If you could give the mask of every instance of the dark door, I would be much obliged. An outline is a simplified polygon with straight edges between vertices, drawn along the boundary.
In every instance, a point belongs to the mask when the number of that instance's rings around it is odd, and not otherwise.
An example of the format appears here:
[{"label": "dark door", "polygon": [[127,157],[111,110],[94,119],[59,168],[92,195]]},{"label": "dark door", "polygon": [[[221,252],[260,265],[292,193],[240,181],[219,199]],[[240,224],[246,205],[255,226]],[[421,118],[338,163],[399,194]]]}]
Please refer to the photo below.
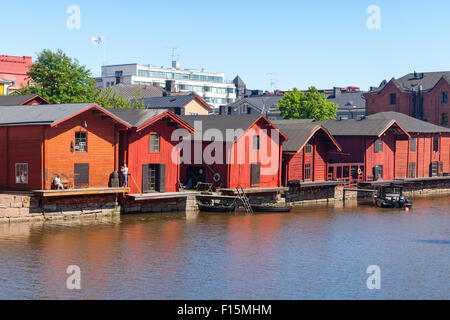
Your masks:
[{"label": "dark door", "polygon": [[186,184],[191,187],[195,187],[196,186],[198,182],[206,182],[206,168],[202,166],[189,166],[191,167],[187,167],[186,174]]},{"label": "dark door", "polygon": [[166,186],[165,164],[144,164],[142,167],[142,192],[165,192]]},{"label": "dark door", "polygon": [[250,186],[252,187],[256,187],[260,186],[260,163],[253,163],[255,164],[251,164],[251,169]]},{"label": "dark door", "polygon": [[74,186],[77,187],[88,187],[89,185],[89,164],[85,163],[77,163],[79,164],[74,164]]}]

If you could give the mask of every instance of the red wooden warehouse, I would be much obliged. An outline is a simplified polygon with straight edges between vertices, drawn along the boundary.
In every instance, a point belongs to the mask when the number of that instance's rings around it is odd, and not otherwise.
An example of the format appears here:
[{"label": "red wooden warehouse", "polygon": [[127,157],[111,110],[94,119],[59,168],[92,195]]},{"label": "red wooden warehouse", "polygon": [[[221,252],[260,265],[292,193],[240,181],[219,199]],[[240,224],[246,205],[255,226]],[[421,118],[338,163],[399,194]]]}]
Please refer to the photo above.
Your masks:
[{"label": "red wooden warehouse", "polygon": [[54,178],[58,175],[69,189],[78,188],[108,188],[111,173],[118,169],[118,148],[119,130],[126,129],[130,125],[106,110],[94,104],[62,104],[56,105],[22,106],[0,107],[2,115],[0,122],[0,189],[9,190],[46,190],[51,189]]},{"label": "red wooden warehouse", "polygon": [[410,135],[410,139],[397,139],[395,149],[395,179],[412,178],[423,178],[443,175],[450,172],[450,129],[432,124],[409,116],[405,114],[396,112],[381,112],[370,116],[369,119],[393,119],[399,123]]},{"label": "red wooden warehouse", "polygon": [[321,125],[303,120],[279,120],[272,122],[290,139],[283,144],[282,180],[284,185],[308,181],[315,182],[328,180],[328,159],[330,153],[340,152],[341,148],[330,133]]},{"label": "red wooden warehouse", "polygon": [[172,141],[172,135],[173,131],[179,128],[183,128],[187,133],[192,133],[193,129],[186,123],[170,111],[159,109],[152,109],[148,110],[142,109],[131,110],[125,109],[110,109],[111,112],[131,125],[131,129],[125,130],[120,133],[120,166],[127,164],[130,176],[128,183],[131,194],[154,192],[173,192],[178,191],[179,184],[180,168],[177,158],[173,162],[172,155],[179,141]]},{"label": "red wooden warehouse", "polygon": [[[192,151],[191,157],[187,157],[183,149],[183,157],[181,167],[181,177],[184,184],[195,187],[198,182],[212,183],[223,188],[234,188],[238,187],[249,188],[272,188],[281,186],[281,170],[282,144],[288,138],[262,115],[233,115],[181,116],[181,118],[194,127],[195,133],[192,137],[191,147]],[[211,155],[211,160],[207,159],[204,155]]]},{"label": "red wooden warehouse", "polygon": [[350,184],[356,184],[361,181],[374,180],[393,180],[395,177],[395,167],[396,141],[400,139],[408,139],[409,135],[394,119],[371,119],[363,118],[359,120],[328,120],[320,122],[336,139],[342,149],[342,153],[330,154],[329,161],[329,175],[331,179],[336,180],[344,181]]}]

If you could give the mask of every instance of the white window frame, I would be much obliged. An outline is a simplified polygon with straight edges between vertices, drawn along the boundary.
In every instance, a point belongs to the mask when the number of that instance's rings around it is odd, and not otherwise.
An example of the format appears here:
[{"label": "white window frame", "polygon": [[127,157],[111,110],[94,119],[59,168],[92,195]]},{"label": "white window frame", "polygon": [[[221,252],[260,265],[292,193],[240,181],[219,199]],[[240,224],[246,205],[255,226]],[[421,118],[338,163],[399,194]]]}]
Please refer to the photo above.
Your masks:
[{"label": "white window frame", "polygon": [[[15,178],[16,184],[28,184],[29,182],[29,167],[28,163],[15,163]],[[20,181],[18,178],[18,170],[19,166],[23,166],[23,169],[26,168],[26,181]]]}]

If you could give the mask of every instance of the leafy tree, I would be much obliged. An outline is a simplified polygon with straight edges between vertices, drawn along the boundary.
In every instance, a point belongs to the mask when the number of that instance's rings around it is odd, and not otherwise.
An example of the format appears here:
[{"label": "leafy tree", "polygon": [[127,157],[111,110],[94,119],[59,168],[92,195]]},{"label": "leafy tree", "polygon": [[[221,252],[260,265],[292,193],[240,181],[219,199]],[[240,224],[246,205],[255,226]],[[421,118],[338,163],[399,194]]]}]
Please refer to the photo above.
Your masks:
[{"label": "leafy tree", "polygon": [[101,90],[96,90],[93,96],[91,101],[103,107],[108,108],[116,108],[125,109],[130,108],[130,101],[123,97],[122,93],[118,94],[113,88],[109,87]]},{"label": "leafy tree", "polygon": [[132,98],[132,105],[131,107],[135,109],[146,109],[147,107],[147,106],[144,102],[144,96],[140,88],[135,92],[133,93]]},{"label": "leafy tree", "polygon": [[281,112],[281,115],[286,119],[312,119],[319,120],[335,119],[337,115],[336,113],[338,106],[334,103],[327,100],[327,96],[324,94],[319,92],[315,87],[311,86],[306,94],[295,88],[290,92],[285,94],[283,98],[279,102],[278,108]]},{"label": "leafy tree", "polygon": [[130,101],[126,99],[120,94],[118,95],[109,88],[98,90],[95,86],[95,81],[92,77],[90,70],[85,66],[79,64],[78,60],[70,58],[61,49],[54,52],[47,49],[39,53],[36,61],[30,68],[28,75],[31,79],[32,84],[30,87],[18,89],[15,94],[38,94],[46,99],[51,103],[96,103],[101,106],[107,108],[130,108]]},{"label": "leafy tree", "polygon": [[28,74],[32,81],[33,85],[28,88],[23,88],[19,90],[19,94],[35,93],[40,95],[52,103],[75,103],[92,102],[92,97],[96,94],[95,81],[91,76],[91,72],[86,67],[79,64],[77,60],[69,57],[60,50],[53,52],[50,50],[44,50],[38,54],[36,62],[32,65]]}]

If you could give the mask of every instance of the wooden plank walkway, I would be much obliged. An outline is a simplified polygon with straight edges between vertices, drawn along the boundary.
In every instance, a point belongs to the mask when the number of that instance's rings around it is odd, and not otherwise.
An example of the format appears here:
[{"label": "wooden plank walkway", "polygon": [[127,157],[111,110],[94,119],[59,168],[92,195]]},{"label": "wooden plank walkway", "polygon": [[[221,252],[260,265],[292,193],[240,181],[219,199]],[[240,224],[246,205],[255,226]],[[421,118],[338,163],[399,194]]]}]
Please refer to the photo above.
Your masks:
[{"label": "wooden plank walkway", "polygon": [[44,197],[51,197],[72,196],[88,195],[99,194],[120,194],[120,193],[124,194],[129,192],[131,190],[128,188],[85,188],[81,189],[75,189],[53,190],[33,190],[33,194]]}]

